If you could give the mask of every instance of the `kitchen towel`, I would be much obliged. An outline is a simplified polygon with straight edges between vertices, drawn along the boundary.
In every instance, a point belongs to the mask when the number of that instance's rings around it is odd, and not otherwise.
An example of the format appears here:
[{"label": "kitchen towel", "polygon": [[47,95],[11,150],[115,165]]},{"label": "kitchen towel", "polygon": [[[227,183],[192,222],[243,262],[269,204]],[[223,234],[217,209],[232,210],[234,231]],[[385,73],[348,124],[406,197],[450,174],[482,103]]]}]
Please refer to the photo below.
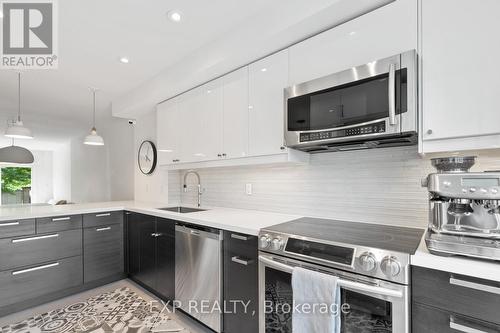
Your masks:
[{"label": "kitchen towel", "polygon": [[[292,284],[294,312],[292,314],[292,333],[340,333],[340,290],[337,277],[298,267],[295,267],[292,273]],[[325,312],[325,306],[329,307]]]}]

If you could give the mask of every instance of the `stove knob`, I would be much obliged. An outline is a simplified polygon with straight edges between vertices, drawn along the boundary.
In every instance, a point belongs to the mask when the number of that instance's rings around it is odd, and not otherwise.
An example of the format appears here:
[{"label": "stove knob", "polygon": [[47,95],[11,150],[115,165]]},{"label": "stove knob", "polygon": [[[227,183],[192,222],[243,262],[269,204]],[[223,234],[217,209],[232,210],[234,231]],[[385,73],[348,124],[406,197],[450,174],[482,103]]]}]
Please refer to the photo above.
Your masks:
[{"label": "stove knob", "polygon": [[271,239],[269,235],[264,235],[260,237],[259,242],[259,247],[263,249],[268,248],[271,242]]},{"label": "stove knob", "polygon": [[391,278],[396,276],[400,273],[401,269],[401,267],[396,257],[392,256],[385,256],[381,263],[381,268],[383,273],[387,276]]},{"label": "stove knob", "polygon": [[366,272],[370,272],[374,270],[377,266],[377,262],[375,257],[372,253],[368,252],[364,252],[366,253],[361,254],[359,258],[359,263],[362,270]]},{"label": "stove knob", "polygon": [[277,238],[273,238],[271,242],[271,250],[277,251],[280,250],[284,243],[282,239],[279,237],[275,237]]}]

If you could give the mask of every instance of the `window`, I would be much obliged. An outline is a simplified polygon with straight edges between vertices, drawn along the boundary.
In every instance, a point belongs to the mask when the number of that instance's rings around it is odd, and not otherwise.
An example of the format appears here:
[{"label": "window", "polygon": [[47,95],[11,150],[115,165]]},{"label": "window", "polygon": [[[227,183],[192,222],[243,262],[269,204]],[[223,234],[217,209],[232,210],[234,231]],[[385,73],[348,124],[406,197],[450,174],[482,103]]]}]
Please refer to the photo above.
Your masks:
[{"label": "window", "polygon": [[27,204],[31,203],[31,168],[27,167],[0,167],[1,181],[1,205],[12,204]]}]

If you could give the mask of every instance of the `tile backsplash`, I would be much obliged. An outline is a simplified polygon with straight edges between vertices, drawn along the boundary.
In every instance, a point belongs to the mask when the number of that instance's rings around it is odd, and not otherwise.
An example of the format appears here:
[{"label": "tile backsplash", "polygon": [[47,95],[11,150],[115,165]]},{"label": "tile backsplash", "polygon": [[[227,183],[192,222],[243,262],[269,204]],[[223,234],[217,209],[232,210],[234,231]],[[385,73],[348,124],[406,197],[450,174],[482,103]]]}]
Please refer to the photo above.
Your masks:
[{"label": "tile backsplash", "polygon": [[[202,196],[202,205],[258,210],[353,221],[407,226],[426,227],[428,218],[427,190],[421,187],[421,179],[434,170],[428,158],[419,156],[415,147],[393,148],[311,155],[311,161],[308,165],[252,166],[198,169],[205,191]],[[196,203],[195,177],[189,177],[187,194],[181,191],[181,183],[184,172],[173,171],[169,173],[169,201],[190,204]],[[492,155],[481,155],[473,170],[485,170],[500,169],[500,157]],[[246,195],[246,184],[252,184],[252,195]]]}]

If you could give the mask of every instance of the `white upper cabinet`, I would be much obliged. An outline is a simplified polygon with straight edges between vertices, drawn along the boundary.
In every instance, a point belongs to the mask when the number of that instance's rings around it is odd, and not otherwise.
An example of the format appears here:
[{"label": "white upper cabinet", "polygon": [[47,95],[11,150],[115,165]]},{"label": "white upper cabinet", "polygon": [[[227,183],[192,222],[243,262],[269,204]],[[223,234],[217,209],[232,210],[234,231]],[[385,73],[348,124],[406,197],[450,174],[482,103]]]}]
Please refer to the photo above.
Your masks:
[{"label": "white upper cabinet", "polygon": [[284,50],[249,65],[249,102],[248,106],[249,114],[249,154],[253,156],[274,154],[284,152],[284,90],[288,85],[288,50]]},{"label": "white upper cabinet", "polygon": [[248,105],[248,66],[247,66],[226,75],[222,78],[223,82],[223,147],[221,152],[223,158],[233,158],[244,157],[248,155],[248,126],[249,122],[248,118],[249,114]]},{"label": "white upper cabinet", "polygon": [[180,96],[179,108],[180,116],[179,128],[182,132],[181,137],[181,155],[180,162],[182,163],[213,160],[217,159],[222,149],[222,89],[221,80],[215,80],[194,89]]},{"label": "white upper cabinet", "polygon": [[157,105],[157,140],[158,160],[159,164],[166,164],[175,163],[176,160],[180,158],[180,148],[179,144],[180,142],[179,137],[180,131],[178,131],[179,117],[177,99],[175,98],[159,104]]},{"label": "white upper cabinet", "polygon": [[290,48],[290,84],[297,84],[370,62],[376,60],[417,48],[417,0],[397,0],[387,5],[297,44]]},{"label": "white upper cabinet", "polygon": [[500,57],[500,43],[498,42],[500,4],[499,0],[421,0],[421,47],[420,51],[422,76],[421,103],[423,119],[422,144],[422,152],[430,152],[496,148],[500,147],[500,113],[498,102],[500,88],[500,68],[498,64]]}]

